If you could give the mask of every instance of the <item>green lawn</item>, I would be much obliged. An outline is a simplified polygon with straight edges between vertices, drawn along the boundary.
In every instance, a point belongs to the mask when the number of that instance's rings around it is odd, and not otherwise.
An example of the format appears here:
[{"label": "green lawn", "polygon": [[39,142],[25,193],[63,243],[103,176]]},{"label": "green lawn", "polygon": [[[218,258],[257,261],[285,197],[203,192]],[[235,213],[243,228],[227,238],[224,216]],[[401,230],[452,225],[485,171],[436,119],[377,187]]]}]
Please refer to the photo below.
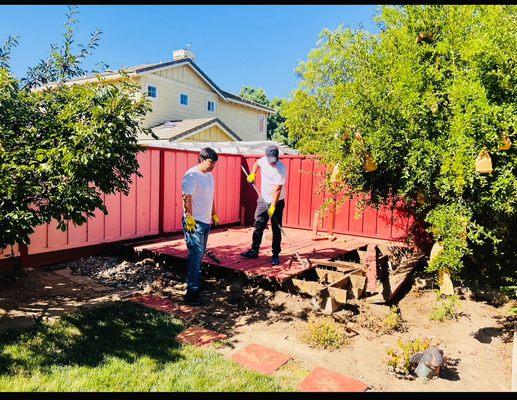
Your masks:
[{"label": "green lawn", "polygon": [[0,391],[287,391],[295,389],[288,384],[289,380],[266,376],[246,370],[212,350],[180,345],[175,341],[176,335],[184,329],[180,321],[168,315],[131,303],[119,302],[105,307],[70,315],[53,324],[40,324],[36,330],[19,333],[6,333],[0,337]]}]

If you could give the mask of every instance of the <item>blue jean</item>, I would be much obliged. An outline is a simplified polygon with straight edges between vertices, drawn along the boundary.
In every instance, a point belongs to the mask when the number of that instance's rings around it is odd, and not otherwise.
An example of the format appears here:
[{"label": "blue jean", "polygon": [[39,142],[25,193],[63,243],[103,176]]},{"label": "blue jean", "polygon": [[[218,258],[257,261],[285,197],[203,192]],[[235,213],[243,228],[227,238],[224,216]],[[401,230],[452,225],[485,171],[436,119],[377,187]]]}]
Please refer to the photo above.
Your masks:
[{"label": "blue jean", "polygon": [[194,232],[188,232],[186,229],[185,222],[183,219],[183,230],[188,251],[187,272],[187,292],[198,292],[200,288],[201,276],[202,271],[201,268],[201,262],[206,250],[207,242],[210,229],[210,225],[196,220],[196,224],[197,226]]}]

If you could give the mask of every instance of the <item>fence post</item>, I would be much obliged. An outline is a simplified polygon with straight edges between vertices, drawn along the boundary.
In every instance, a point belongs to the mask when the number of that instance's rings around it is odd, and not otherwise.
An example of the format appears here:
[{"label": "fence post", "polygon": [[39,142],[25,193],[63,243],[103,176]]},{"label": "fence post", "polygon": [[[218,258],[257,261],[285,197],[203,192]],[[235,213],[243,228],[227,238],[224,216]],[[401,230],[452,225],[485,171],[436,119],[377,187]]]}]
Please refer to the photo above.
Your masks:
[{"label": "fence post", "polygon": [[159,151],[160,156],[159,159],[159,233],[161,236],[164,232],[164,196],[165,190],[164,185],[165,187],[164,168],[164,156],[165,152],[162,148]]}]

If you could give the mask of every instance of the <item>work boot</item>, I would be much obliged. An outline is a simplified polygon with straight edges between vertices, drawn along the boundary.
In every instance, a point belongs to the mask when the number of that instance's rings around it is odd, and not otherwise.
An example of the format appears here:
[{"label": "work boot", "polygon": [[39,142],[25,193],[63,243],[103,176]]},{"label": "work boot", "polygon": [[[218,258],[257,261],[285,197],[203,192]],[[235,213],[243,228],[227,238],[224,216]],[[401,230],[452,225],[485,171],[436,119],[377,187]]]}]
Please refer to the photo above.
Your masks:
[{"label": "work boot", "polygon": [[271,264],[274,266],[279,265],[280,263],[279,256],[277,255],[273,255],[271,260]]},{"label": "work boot", "polygon": [[203,305],[203,303],[200,298],[199,293],[200,292],[192,292],[187,290],[187,292],[184,297],[184,303],[191,306],[199,306]]},{"label": "work boot", "polygon": [[254,249],[249,249],[249,250],[240,254],[242,256],[240,257],[252,259],[253,258],[258,258],[258,251],[252,250]]}]

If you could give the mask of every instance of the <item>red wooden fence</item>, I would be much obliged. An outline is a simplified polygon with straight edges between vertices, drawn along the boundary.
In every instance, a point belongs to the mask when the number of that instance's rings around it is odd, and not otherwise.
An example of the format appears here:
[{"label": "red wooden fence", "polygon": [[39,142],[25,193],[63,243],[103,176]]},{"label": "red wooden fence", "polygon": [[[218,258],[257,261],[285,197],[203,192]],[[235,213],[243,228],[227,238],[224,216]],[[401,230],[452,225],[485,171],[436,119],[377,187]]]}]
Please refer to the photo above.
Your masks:
[{"label": "red wooden fence", "polygon": [[[280,158],[286,166],[288,175],[286,185],[286,204],[283,219],[283,226],[305,229],[312,229],[315,211],[320,208],[328,194],[320,187],[325,169],[323,165],[313,158],[302,156],[285,155]],[[378,210],[371,207],[366,208],[363,212],[359,212],[357,206],[358,198],[344,200],[343,206],[337,208],[334,220],[334,232],[359,236],[396,240],[405,238],[413,220],[400,208],[393,210],[384,207]],[[249,224],[253,222],[254,207],[257,197],[255,191],[243,176],[242,204],[245,222]],[[260,156],[244,156],[243,163],[244,167],[249,171],[254,163]],[[321,219],[319,226],[321,230],[328,230],[331,219],[330,214]],[[260,174],[257,174],[257,186],[260,187]]]},{"label": "red wooden fence", "polygon": [[[67,231],[63,232],[56,229],[56,223],[38,226],[32,236],[27,256],[108,243],[161,234],[181,231],[182,204],[181,199],[181,181],[186,170],[197,163],[198,152],[150,147],[138,155],[142,177],[134,177],[129,194],[102,195],[109,214],[104,215],[100,210],[82,226],[68,225]],[[283,222],[285,226],[306,229],[312,229],[314,213],[323,203],[326,193],[319,188],[324,167],[316,160],[308,157],[287,155],[281,157],[287,168],[286,203]],[[257,195],[242,173],[241,164],[249,171],[259,156],[246,156],[222,153],[213,172],[216,184],[215,193],[216,208],[222,224],[241,222],[252,223]],[[398,210],[368,208],[355,219],[357,199],[348,199],[336,213],[334,232],[386,239],[400,239],[405,236],[411,219]],[[330,217],[324,217],[320,226],[323,231],[329,227]],[[10,248],[0,252],[0,259],[10,256]],[[260,188],[260,173],[256,181]]]}]

